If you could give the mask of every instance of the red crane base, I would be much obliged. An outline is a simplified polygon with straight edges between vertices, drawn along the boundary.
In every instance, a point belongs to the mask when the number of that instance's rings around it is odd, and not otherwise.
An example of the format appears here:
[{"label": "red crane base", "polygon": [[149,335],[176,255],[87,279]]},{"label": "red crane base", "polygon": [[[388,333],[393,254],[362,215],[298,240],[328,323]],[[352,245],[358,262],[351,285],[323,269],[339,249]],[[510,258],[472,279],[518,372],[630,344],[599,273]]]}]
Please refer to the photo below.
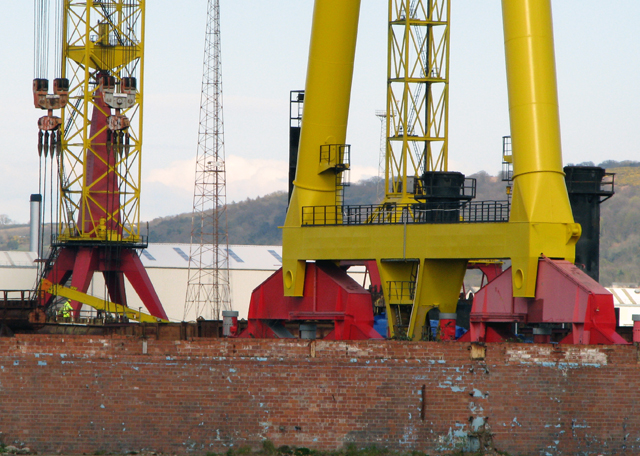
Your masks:
[{"label": "red crane base", "polygon": [[572,331],[560,342],[571,344],[628,344],[616,331],[615,311],[612,294],[572,263],[562,260],[553,260],[543,257],[539,260],[536,293],[535,298],[513,298],[511,267],[506,270],[496,278],[478,291],[474,297],[470,318],[470,330],[458,340],[477,342],[496,342],[511,337],[511,324],[517,322],[529,324],[550,323],[566,323],[572,325]]},{"label": "red crane base", "polygon": [[334,328],[324,339],[341,340],[383,339],[381,335],[373,329],[374,321],[371,294],[346,274],[344,270],[332,263],[319,262],[315,263],[307,263],[303,297],[284,297],[282,270],[281,268],[253,291],[248,314],[248,327],[238,336],[245,338],[268,338],[291,337],[290,333],[284,328],[283,323],[298,321],[334,321]]},{"label": "red crane base", "polygon": [[[134,248],[121,247],[89,246],[66,246],[61,248],[55,261],[45,278],[55,284],[64,284],[71,278],[70,286],[81,292],[86,293],[93,277],[95,272],[102,272],[111,302],[127,306],[127,301],[125,291],[125,277],[127,278],[149,312],[153,317],[169,320],[164,310],[142,263]],[[72,300],[75,318],[79,316],[81,303]],[[46,292],[42,299],[43,306],[49,304],[54,297]]]}]

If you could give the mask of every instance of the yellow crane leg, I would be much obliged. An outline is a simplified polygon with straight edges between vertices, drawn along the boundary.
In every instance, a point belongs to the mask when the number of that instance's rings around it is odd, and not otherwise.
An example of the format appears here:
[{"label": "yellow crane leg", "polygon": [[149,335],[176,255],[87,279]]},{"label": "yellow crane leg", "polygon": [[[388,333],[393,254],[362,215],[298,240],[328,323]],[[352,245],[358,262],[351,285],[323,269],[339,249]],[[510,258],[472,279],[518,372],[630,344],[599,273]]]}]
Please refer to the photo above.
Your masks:
[{"label": "yellow crane leg", "polygon": [[377,264],[384,296],[390,335],[392,337],[406,336],[408,333],[408,328],[412,305],[414,304],[415,296],[415,291],[413,288],[414,278],[412,277],[417,271],[417,261],[409,259],[387,260],[382,260],[378,259]]},{"label": "yellow crane leg", "polygon": [[[552,21],[550,0],[502,0],[503,21],[514,173],[514,186],[510,220],[512,224],[528,224],[530,233],[527,240],[514,236],[508,240],[514,245],[528,245],[526,255],[511,254],[514,296],[525,297],[535,297],[538,259],[542,254],[549,256],[556,246],[566,243],[568,252],[560,257],[572,262],[575,255],[574,245],[580,234],[580,228],[574,222],[565,184],[562,163],[560,130]],[[563,224],[567,225],[564,239],[538,235],[548,228]]]},{"label": "yellow crane leg", "polygon": [[437,260],[428,259],[421,261],[416,292],[416,300],[412,310],[407,336],[414,340],[421,340],[424,330],[424,326],[430,324],[427,320],[427,313],[433,308],[438,308],[441,314],[455,314],[467,266],[467,260]]},{"label": "yellow crane leg", "polygon": [[[286,227],[301,227],[302,206],[336,206],[336,174],[325,172],[320,163],[320,148],[324,145],[340,145],[345,144],[360,6],[360,0],[315,0],[305,92],[305,102],[294,187],[285,223]],[[288,254],[290,246],[301,242],[301,235],[297,232],[283,241],[283,275],[285,296],[303,296],[305,262]],[[336,259],[340,257],[339,242],[325,246],[330,250],[334,250]]]},{"label": "yellow crane leg", "polygon": [[540,223],[574,223],[564,180],[562,157],[551,10],[550,0],[503,0],[502,4],[511,132],[513,152],[514,182],[514,197],[510,221],[517,221]]},{"label": "yellow crane leg", "polygon": [[140,311],[136,311],[128,307],[101,299],[68,287],[63,286],[58,284],[54,284],[44,278],[41,283],[40,292],[46,292],[53,295],[63,297],[73,301],[77,301],[87,305],[95,309],[124,315],[131,320],[142,322],[148,322],[153,323],[169,321],[161,319]]}]

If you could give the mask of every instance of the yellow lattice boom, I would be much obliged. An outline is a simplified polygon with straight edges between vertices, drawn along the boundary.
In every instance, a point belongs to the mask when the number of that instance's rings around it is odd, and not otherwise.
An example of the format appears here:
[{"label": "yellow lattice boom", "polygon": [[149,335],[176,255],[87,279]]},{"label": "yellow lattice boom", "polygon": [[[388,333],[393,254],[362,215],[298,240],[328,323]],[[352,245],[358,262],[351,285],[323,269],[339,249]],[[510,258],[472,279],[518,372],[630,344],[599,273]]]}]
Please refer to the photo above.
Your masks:
[{"label": "yellow lattice boom", "polygon": [[390,0],[389,13],[387,81],[387,146],[385,173],[387,200],[409,201],[417,191],[411,191],[415,185],[419,185],[419,177],[426,171],[448,171],[447,139],[448,129],[449,38],[449,23],[450,9],[449,0]]},{"label": "yellow lattice boom", "polygon": [[142,140],[142,119],[144,44],[144,0],[132,0],[94,1],[64,1],[63,22],[62,76],[70,81],[69,100],[62,114],[62,147],[59,165],[60,192],[58,237],[60,241],[76,240],[123,241],[140,241],[140,167]]}]

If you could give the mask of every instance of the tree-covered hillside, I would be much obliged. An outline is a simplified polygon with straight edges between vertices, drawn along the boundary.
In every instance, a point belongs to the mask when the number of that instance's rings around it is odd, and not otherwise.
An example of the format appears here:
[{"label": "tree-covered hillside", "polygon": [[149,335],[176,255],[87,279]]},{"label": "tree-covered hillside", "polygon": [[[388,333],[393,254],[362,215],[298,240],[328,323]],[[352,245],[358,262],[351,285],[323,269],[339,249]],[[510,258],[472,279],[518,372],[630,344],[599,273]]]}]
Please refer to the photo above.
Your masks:
[{"label": "tree-covered hillside", "polygon": [[[640,283],[640,162],[621,162],[607,161],[599,165],[616,174],[616,193],[614,197],[604,202],[601,207],[602,224],[601,251],[601,282],[606,286],[616,283]],[[229,240],[230,244],[281,244],[281,232],[279,228],[284,222],[287,204],[287,193],[277,192],[265,196],[229,204],[227,209]],[[191,213],[154,219],[149,224],[150,233],[149,242],[189,243],[191,234]],[[376,177],[353,184],[345,189],[345,205],[376,204],[376,195],[382,193],[383,185]],[[506,200],[505,183],[498,177],[492,176],[485,172],[480,172],[470,176],[477,179],[477,200]],[[0,225],[0,250],[27,249],[28,245],[28,226],[11,225],[9,218],[9,222]],[[591,163],[582,163],[579,165],[594,165]]]},{"label": "tree-covered hillside", "polygon": [[640,280],[640,167],[632,168],[615,168],[607,170],[616,173],[616,194],[611,199],[604,202],[601,207],[601,240],[600,281],[606,285],[614,282],[632,284],[639,284]]}]

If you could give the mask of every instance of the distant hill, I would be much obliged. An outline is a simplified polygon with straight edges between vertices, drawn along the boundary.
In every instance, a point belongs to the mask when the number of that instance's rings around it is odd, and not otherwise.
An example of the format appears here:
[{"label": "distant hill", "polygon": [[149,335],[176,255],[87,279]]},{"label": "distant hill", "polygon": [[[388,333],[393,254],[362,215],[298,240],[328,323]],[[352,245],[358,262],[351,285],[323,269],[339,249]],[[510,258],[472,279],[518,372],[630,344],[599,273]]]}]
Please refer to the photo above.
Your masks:
[{"label": "distant hill", "polygon": [[[283,192],[276,192],[268,195],[227,205],[227,219],[229,238],[229,243],[243,245],[281,245],[281,231],[278,227],[284,223],[287,205],[287,194]],[[185,213],[179,215],[154,219],[149,224],[149,241],[161,243],[190,243],[192,220],[191,213]]]},{"label": "distant hill", "polygon": [[615,180],[615,196],[601,204],[601,239],[600,282],[606,285],[616,282],[639,284],[640,280],[640,167],[624,167],[607,169],[608,171],[616,173]]},{"label": "distant hill", "polygon": [[[640,283],[640,162],[628,161],[621,162],[607,161],[599,165],[616,174],[616,195],[601,205],[602,224],[601,251],[601,283],[609,287],[613,282],[624,283]],[[287,193],[277,192],[265,196],[230,204],[227,208],[229,243],[236,244],[280,245],[282,241],[280,226],[284,223],[287,205]],[[149,224],[149,242],[189,243],[191,234],[191,213],[184,213],[179,215],[154,219]],[[345,191],[345,205],[376,204],[376,194],[381,191],[383,185],[377,177],[351,184]],[[470,176],[477,179],[477,200],[506,200],[505,183],[499,178],[483,171]],[[28,225],[0,224],[0,250],[26,250],[28,246]],[[582,163],[579,165],[593,165],[593,163]]]}]

